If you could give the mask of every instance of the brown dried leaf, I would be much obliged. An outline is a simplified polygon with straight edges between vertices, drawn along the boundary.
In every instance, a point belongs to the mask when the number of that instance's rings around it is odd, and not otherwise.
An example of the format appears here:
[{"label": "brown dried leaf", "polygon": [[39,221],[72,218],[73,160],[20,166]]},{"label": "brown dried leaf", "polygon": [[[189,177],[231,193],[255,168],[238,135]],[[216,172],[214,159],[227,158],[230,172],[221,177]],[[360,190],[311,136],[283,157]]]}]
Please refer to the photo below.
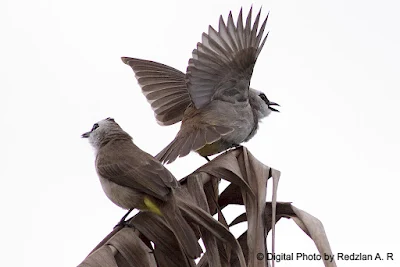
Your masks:
[{"label": "brown dried leaf", "polygon": [[[152,267],[156,265],[156,263],[152,251],[139,237],[135,230],[131,228],[122,228],[118,233],[118,235],[111,238],[108,244],[111,245],[117,249],[121,257],[117,254],[117,260],[118,266],[135,266]],[[136,249],[131,249],[134,247]]]},{"label": "brown dried leaf", "polygon": [[156,252],[155,253],[157,263],[164,262],[165,260],[161,261],[157,256],[161,253],[165,255],[165,257],[170,259],[170,266],[195,266],[194,261],[187,258],[181,248],[175,236],[161,216],[159,216],[151,212],[141,212],[136,215],[130,219],[129,224],[140,231],[146,238],[154,243]]},{"label": "brown dried leaf", "polygon": [[[139,266],[156,267],[156,263],[152,254],[150,254],[151,250],[145,245],[139,237],[139,232],[132,228],[124,228],[113,234],[114,235],[103,242],[105,242],[100,248],[93,252],[79,265],[80,267],[87,266],[91,266],[96,267],[100,266],[109,267],[132,267]],[[131,250],[134,246],[135,250]]]},{"label": "brown dried leaf", "polygon": [[333,255],[323,226],[320,220],[311,215],[304,211],[299,209],[292,205],[293,212],[297,215],[297,217],[302,223],[301,227],[295,219],[295,222],[304,230],[302,227],[305,227],[306,231],[304,232],[309,235],[316,245],[318,250],[324,261],[325,267],[336,267],[336,264],[334,260],[331,262],[325,259],[324,255]]},{"label": "brown dried leaf", "polygon": [[103,246],[90,254],[82,263],[77,266],[80,267],[118,267],[117,263],[114,257],[114,254],[111,248],[107,245],[103,245]]}]

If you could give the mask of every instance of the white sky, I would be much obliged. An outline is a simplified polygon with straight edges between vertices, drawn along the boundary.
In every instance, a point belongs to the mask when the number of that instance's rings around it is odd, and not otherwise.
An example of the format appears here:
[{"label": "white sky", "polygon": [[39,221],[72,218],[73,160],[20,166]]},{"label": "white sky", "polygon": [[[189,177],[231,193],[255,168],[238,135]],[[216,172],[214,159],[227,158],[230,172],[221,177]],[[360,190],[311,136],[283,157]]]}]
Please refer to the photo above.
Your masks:
[{"label": "white sky", "polygon": [[[192,50],[210,24],[216,27],[220,13],[226,18],[231,9],[235,18],[242,5],[247,14],[251,1],[54,1],[2,0],[0,4],[0,81],[1,161],[0,176],[3,181],[0,191],[1,224],[0,266],[76,266],[111,229],[125,212],[109,201],[103,193],[94,169],[94,156],[91,146],[79,136],[102,118],[113,117],[131,135],[138,146],[154,155],[172,140],[180,125],[162,127],[157,124],[130,68],[121,62],[120,56],[138,57],[167,64],[184,71]],[[278,195],[279,201],[291,201],[298,207],[314,215],[323,222],[334,253],[394,253],[395,261],[337,262],[338,266],[398,266],[400,261],[399,222],[397,210],[400,148],[399,103],[400,21],[398,1],[304,1],[254,1],[254,11],[263,5],[263,14],[270,10],[268,41],[257,62],[251,84],[255,88],[264,91],[270,99],[281,104],[281,112],[264,120],[258,133],[246,146],[262,162],[282,172]],[[282,221],[277,226],[277,253],[318,252],[311,240],[291,221]],[[206,162],[200,157],[192,153],[168,166],[179,179]],[[321,261],[280,262],[277,266],[323,266]]]}]

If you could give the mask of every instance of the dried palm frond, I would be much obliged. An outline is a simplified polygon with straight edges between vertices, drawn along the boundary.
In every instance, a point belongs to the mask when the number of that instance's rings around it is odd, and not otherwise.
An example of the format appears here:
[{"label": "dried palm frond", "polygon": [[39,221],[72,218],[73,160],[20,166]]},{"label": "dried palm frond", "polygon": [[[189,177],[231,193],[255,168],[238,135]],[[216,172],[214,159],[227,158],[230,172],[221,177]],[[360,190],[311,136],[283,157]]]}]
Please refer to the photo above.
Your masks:
[{"label": "dried palm frond", "polygon": [[[204,243],[206,250],[197,264],[193,260],[189,260],[181,249],[173,233],[161,217],[149,212],[140,212],[128,220],[127,227],[117,227],[95,248],[79,266],[129,267],[138,266],[192,266],[211,267],[222,266],[230,267],[243,266],[240,255],[244,254],[247,266],[271,266],[266,256],[268,252],[266,242],[267,235],[272,229],[272,253],[274,253],[274,224],[282,218],[291,218],[315,243],[323,259],[324,254],[333,255],[322,224],[318,219],[288,203],[275,201],[280,172],[261,163],[244,147],[233,150],[229,151],[217,157],[180,181],[183,189],[178,193],[182,202],[186,199],[193,201],[203,210],[210,215],[218,214],[218,227],[211,225],[198,225],[192,216],[183,216],[191,222],[194,230]],[[230,204],[244,205],[246,213],[238,215],[230,224],[226,222],[223,209]],[[226,233],[226,229],[241,222],[248,222],[248,229],[236,240],[232,240]],[[267,182],[269,178],[273,179],[272,202],[266,202]],[[220,178],[229,181],[230,185],[219,194],[218,185]],[[324,260],[324,266],[336,267],[335,261]],[[208,214],[199,213],[195,216],[204,216]],[[241,247],[236,247],[237,241]]]}]

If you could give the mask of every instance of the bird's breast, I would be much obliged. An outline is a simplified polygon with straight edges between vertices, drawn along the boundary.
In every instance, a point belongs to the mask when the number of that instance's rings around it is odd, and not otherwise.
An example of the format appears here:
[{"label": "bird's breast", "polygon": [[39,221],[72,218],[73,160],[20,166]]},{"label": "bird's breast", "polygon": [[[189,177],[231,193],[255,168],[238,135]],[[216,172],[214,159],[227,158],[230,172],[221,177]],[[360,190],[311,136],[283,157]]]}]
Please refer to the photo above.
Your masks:
[{"label": "bird's breast", "polygon": [[144,200],[144,195],[136,190],[119,185],[113,182],[108,179],[101,177],[99,177],[103,190],[109,199],[115,204],[120,207],[124,209],[129,209],[133,208],[142,209],[145,207]]},{"label": "bird's breast", "polygon": [[234,129],[231,133],[221,136],[221,139],[213,143],[207,144],[195,152],[197,152],[203,156],[209,156],[226,150],[248,140],[250,135],[251,135],[256,127],[254,116],[252,109],[248,102],[236,103],[234,104],[223,101],[215,100],[213,102],[201,109],[190,108],[185,112],[181,127],[181,131],[191,131],[192,128],[197,129],[206,128],[213,125],[227,127]]}]

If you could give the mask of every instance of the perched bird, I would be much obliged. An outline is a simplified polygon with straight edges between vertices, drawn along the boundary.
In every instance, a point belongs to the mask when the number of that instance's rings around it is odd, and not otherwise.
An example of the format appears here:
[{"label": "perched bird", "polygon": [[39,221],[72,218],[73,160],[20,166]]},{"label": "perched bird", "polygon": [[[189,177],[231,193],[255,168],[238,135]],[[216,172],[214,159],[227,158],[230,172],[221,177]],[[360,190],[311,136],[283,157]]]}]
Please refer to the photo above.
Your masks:
[{"label": "perched bird", "polygon": [[[132,141],[131,136],[127,133],[111,118],[107,118],[93,125],[92,130],[81,135],[87,139],[94,148],[96,156],[95,167],[104,191],[108,198],[117,205],[125,209],[131,209],[135,208],[150,211],[163,217],[170,227],[186,256],[191,259],[199,257],[202,251],[195,234],[188,221],[201,228],[201,233],[208,232],[214,237],[225,243],[236,252],[241,267],[246,267],[246,262],[241,247],[236,239],[228,229],[209,214],[195,204],[188,191],[182,188],[174,176],[156,159],[136,146]],[[211,235],[206,235],[207,239],[203,240],[206,248]]]},{"label": "perched bird", "polygon": [[253,25],[251,25],[252,8],[250,10],[244,27],[241,9],[236,26],[230,12],[226,25],[221,15],[219,22],[219,31],[210,26],[208,34],[203,33],[202,40],[193,51],[185,74],[171,67],[155,62],[139,59],[123,57],[123,62],[131,66],[146,98],[153,108],[158,123],[162,125],[170,125],[182,120],[181,127],[174,140],[155,157],[164,163],[171,163],[178,157],[186,156],[190,151],[195,151],[204,157],[218,153],[237,146],[251,139],[257,131],[259,121],[274,111],[279,111],[272,107],[280,105],[270,101],[265,94],[250,87],[250,81],[256,61],[265,43],[268,34],[263,38],[268,15],[259,28],[261,9],[257,15]]},{"label": "perched bird", "polygon": [[180,210],[177,205],[174,192],[180,185],[174,176],[158,161],[150,155],[139,148],[133,143],[130,135],[121,129],[121,127],[111,118],[106,119],[94,124],[92,130],[83,134],[82,138],[88,138],[90,144],[94,147],[96,156],[95,163],[95,167],[103,189],[108,198],[114,203],[124,209],[130,209],[134,208],[151,211],[159,215],[164,217],[188,257],[194,259],[200,256],[202,250],[198,243],[198,240],[190,225],[183,217]]}]

